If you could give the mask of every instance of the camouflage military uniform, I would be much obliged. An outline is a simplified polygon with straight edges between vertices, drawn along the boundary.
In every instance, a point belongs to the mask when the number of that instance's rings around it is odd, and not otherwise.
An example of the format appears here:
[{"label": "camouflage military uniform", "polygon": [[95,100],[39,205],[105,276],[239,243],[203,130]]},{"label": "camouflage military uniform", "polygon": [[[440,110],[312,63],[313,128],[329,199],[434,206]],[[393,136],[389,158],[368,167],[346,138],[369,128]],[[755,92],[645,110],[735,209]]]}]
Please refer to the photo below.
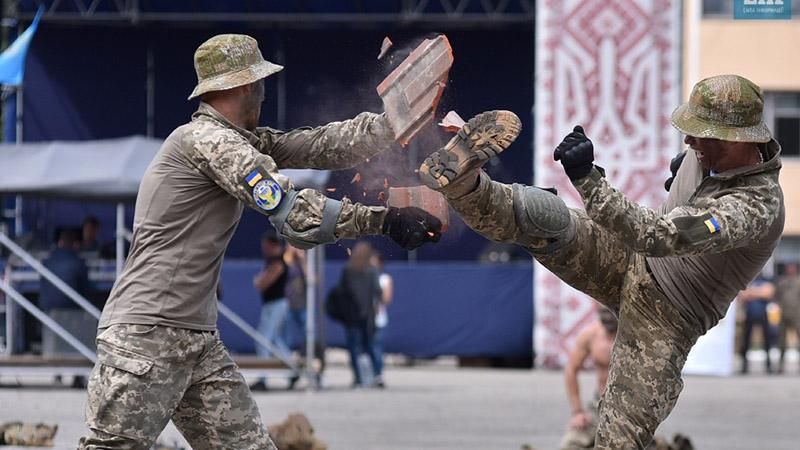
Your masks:
[{"label": "camouflage military uniform", "polygon": [[[608,383],[600,405],[595,449],[645,449],[657,427],[672,410],[682,389],[681,369],[694,342],[720,319],[731,300],[760,270],[776,246],[784,221],[783,197],[778,181],[781,150],[761,121],[761,93],[737,78],[699,82],[690,101],[693,130],[686,130],[680,115],[687,114],[685,104],[673,116],[674,125],[684,133],[733,141],[759,142],[764,163],[711,175],[703,173],[693,152],[689,151],[677,175],[666,204],[659,212],[636,204],[610,186],[600,169],[593,167],[589,175],[573,182],[584,202],[585,210],[564,208],[569,224],[559,235],[532,234],[526,218],[544,217],[557,197],[535,188],[494,182],[481,170],[476,188],[465,194],[441,191],[469,226],[493,241],[522,244],[543,265],[574,288],[582,291],[619,314],[619,328],[612,353]],[[744,109],[736,102],[758,106],[757,117],[737,117]],[[532,203],[520,203],[519,198],[529,192],[538,195]],[[719,130],[703,130],[716,123],[730,126]],[[721,106],[727,114],[714,115]]]},{"label": "camouflage military uniform", "polygon": [[785,274],[776,281],[776,299],[781,309],[781,317],[778,336],[778,343],[780,352],[779,363],[779,372],[783,372],[785,364],[785,355],[788,343],[787,336],[792,329],[800,339],[800,275],[795,274],[793,275]]},{"label": "camouflage military uniform", "polygon": [[[337,169],[350,167],[393,145],[393,133],[383,115],[364,113],[351,120],[284,132],[262,127],[252,132],[239,128],[206,103],[202,103],[190,122],[172,132],[144,175],[137,198],[132,244],[126,264],[109,297],[99,324],[97,361],[88,385],[87,422],[91,433],[80,441],[80,449],[148,449],[171,418],[194,449],[274,449],[247,384],[220,339],[216,329],[217,305],[216,291],[224,252],[246,205],[262,213],[272,221],[284,205],[284,218],[276,227],[292,243],[306,246],[381,232],[386,208],[334,201],[311,189],[295,191],[289,180],[278,172],[279,168]],[[195,56],[200,81],[192,96],[251,83],[280,69],[263,60],[252,37],[222,34],[202,44]],[[329,214],[330,204],[335,205],[334,214]]]}]

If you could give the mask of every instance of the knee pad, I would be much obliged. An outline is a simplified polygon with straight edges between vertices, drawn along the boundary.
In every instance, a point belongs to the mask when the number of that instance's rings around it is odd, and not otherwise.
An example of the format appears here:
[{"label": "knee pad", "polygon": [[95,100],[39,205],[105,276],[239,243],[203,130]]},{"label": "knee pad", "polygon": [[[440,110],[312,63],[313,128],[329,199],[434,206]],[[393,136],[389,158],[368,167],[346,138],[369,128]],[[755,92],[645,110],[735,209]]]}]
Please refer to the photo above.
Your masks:
[{"label": "knee pad", "polygon": [[568,240],[570,232],[573,228],[571,214],[564,201],[554,193],[537,187],[513,184],[513,200],[516,224],[525,235],[533,238],[553,240]]}]

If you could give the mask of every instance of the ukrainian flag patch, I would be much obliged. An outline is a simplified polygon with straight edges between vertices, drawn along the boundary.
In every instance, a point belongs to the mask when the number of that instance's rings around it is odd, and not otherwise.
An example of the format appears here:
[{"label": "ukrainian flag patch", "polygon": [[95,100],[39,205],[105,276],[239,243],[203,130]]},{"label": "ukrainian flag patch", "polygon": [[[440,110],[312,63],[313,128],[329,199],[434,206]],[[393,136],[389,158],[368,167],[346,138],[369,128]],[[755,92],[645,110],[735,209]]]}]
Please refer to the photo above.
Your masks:
[{"label": "ukrainian flag patch", "polygon": [[710,218],[704,221],[705,227],[706,226],[711,234],[713,234],[719,232],[720,228],[718,221],[713,217],[710,217]]},{"label": "ukrainian flag patch", "polygon": [[257,169],[252,172],[245,178],[245,182],[251,187],[255,186],[263,177],[261,173]]}]

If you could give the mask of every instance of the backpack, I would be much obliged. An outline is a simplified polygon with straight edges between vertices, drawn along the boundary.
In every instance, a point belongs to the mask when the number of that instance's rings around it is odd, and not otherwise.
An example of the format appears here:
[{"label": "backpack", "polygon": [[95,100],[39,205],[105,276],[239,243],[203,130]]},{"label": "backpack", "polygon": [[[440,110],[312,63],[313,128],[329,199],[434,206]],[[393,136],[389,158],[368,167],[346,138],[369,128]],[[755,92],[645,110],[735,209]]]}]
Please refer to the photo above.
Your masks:
[{"label": "backpack", "polygon": [[341,323],[345,323],[346,319],[347,319],[345,309],[346,311],[347,294],[343,286],[342,279],[340,279],[334,287],[328,292],[325,303],[325,311],[330,318]]},{"label": "backpack", "polygon": [[[327,314],[333,319],[345,325],[356,324],[364,320],[374,320],[374,310],[372,309],[375,299],[369,298],[369,310],[364,309],[363,298],[360,303],[351,288],[350,284],[351,280],[347,275],[347,268],[342,273],[342,274],[337,284],[329,291],[326,299],[325,308]],[[373,272],[375,276],[370,279],[370,291],[379,298],[380,294],[380,286],[378,281],[377,272]]]}]

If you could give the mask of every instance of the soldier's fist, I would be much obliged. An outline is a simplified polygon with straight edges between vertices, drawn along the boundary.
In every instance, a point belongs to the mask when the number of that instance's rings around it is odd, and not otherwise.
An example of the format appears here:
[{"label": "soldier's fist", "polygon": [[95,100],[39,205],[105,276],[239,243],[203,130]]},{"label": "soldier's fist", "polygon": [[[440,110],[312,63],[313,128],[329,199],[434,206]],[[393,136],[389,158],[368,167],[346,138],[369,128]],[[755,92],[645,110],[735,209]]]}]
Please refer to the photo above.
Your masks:
[{"label": "soldier's fist", "polygon": [[556,148],[554,152],[554,160],[560,161],[568,177],[573,181],[577,180],[586,176],[590,173],[594,159],[592,143],[585,134],[583,129],[580,125],[576,125],[570,134],[568,134]]},{"label": "soldier's fist", "polygon": [[664,185],[665,189],[669,192],[672,184],[677,173],[686,155],[686,150],[673,157],[671,161],[669,168],[670,168],[671,176],[665,181]]},{"label": "soldier's fist", "polygon": [[383,224],[383,233],[388,236],[399,245],[407,250],[413,250],[428,242],[438,242],[441,236],[441,232],[442,224],[440,220],[426,211],[416,207],[406,207],[402,208],[390,207],[389,208]]}]

